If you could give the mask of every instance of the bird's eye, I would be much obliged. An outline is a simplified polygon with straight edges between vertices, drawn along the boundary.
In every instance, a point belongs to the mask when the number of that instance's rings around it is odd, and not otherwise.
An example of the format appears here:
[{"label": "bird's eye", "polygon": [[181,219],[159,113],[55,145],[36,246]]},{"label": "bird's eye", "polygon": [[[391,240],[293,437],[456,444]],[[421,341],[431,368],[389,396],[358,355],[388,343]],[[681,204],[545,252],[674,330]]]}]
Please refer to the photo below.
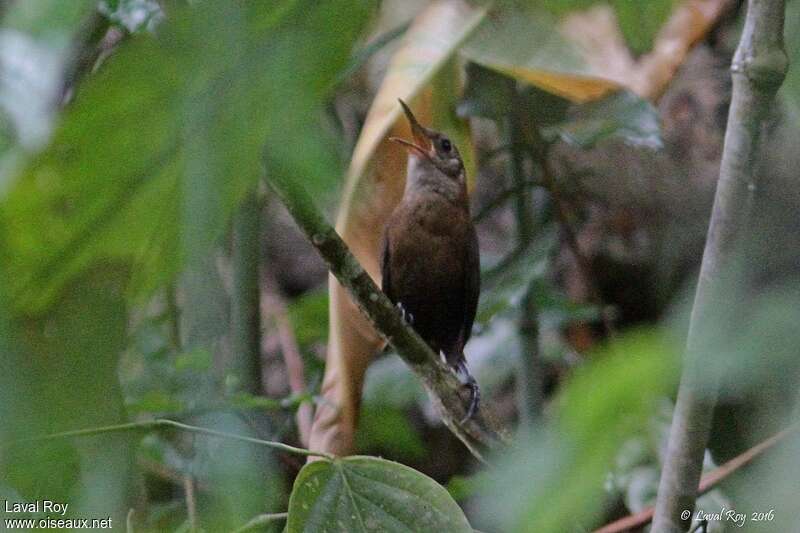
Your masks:
[{"label": "bird's eye", "polygon": [[452,147],[451,143],[447,138],[443,138],[441,142],[441,147],[443,151],[447,153],[450,152],[450,151]]}]

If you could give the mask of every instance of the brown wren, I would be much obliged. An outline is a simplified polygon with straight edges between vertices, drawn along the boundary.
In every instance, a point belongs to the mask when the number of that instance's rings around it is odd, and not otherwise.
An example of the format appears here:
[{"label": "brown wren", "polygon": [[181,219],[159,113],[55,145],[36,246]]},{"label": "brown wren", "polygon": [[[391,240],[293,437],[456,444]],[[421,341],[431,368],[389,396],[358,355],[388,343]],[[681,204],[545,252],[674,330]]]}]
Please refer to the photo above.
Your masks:
[{"label": "brown wren", "polygon": [[479,386],[467,369],[463,349],[470,337],[478,303],[480,284],[479,251],[476,233],[471,220],[464,165],[458,150],[445,135],[421,126],[405,103],[399,100],[411,127],[413,142],[397,138],[390,139],[402,144],[408,151],[407,175],[403,199],[392,214],[385,229],[382,256],[382,288],[392,302],[398,306],[405,319],[437,354],[442,355],[470,391],[471,397],[465,420],[473,416],[479,404]]}]

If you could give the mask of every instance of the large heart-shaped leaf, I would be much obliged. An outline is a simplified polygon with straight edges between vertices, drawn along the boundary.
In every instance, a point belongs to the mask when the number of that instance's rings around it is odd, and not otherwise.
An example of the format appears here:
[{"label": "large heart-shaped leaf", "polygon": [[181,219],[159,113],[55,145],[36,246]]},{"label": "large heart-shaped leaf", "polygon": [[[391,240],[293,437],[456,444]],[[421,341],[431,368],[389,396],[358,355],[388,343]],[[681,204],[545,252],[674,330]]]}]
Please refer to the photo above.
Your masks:
[{"label": "large heart-shaped leaf", "polygon": [[310,532],[344,532],[351,533],[375,531],[388,532],[473,532],[462,511],[446,490],[429,477],[411,468],[398,463],[373,457],[355,456],[332,461],[322,460],[307,464],[297,476],[290,499],[287,533]]}]

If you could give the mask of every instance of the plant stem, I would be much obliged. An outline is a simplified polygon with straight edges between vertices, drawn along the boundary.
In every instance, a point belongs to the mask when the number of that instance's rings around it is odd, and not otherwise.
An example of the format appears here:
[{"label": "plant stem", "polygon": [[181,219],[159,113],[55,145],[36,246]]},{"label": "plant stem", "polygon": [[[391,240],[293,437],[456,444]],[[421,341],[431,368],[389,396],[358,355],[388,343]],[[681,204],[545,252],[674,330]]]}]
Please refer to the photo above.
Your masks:
[{"label": "plant stem", "polygon": [[[534,227],[532,190],[524,186],[526,182],[521,134],[516,113],[516,105],[512,105],[513,110],[506,118],[506,142],[510,146],[508,171],[514,186],[518,191],[515,197],[515,206],[517,241],[519,248],[523,248],[533,239]],[[512,101],[516,95],[516,82],[511,81]]]},{"label": "plant stem", "polygon": [[[286,305],[277,288],[277,282],[271,272],[263,288],[262,302],[262,314],[266,317],[272,317],[276,327],[281,353],[285,362],[290,390],[295,397],[307,397],[305,371],[302,356],[289,319]],[[304,401],[297,406],[296,416],[299,440],[303,446],[308,446],[313,417],[313,407],[312,402]]]},{"label": "plant stem", "polygon": [[534,298],[533,291],[535,284],[531,283],[527,289],[521,305],[518,328],[521,346],[520,352],[519,371],[516,377],[517,387],[517,397],[520,425],[531,429],[541,413],[544,394],[543,388],[544,376],[544,366],[541,356],[539,345],[538,313]]},{"label": "plant stem", "polygon": [[234,533],[244,533],[256,529],[274,522],[288,519],[288,513],[274,513],[272,514],[264,514],[256,516],[240,528],[235,530]]},{"label": "plant stem", "polygon": [[[518,329],[520,346],[518,362],[519,370],[516,381],[518,411],[522,427],[531,428],[540,411],[542,396],[542,365],[540,359],[538,329],[538,315],[532,290],[534,285],[532,282],[527,289],[519,312]],[[525,150],[516,112],[517,106],[513,101],[512,110],[506,117],[506,142],[510,148],[508,171],[517,192],[515,196],[515,208],[518,250],[525,250],[533,239],[535,228],[533,208],[532,188],[524,186],[528,183],[525,174]],[[517,95],[516,82],[510,80],[512,101],[516,100]]]},{"label": "plant stem", "polygon": [[246,195],[233,219],[232,259],[233,281],[233,289],[230,315],[232,352],[230,362],[230,371],[237,376],[241,390],[257,395],[261,393],[261,349],[260,297],[259,282],[260,234],[260,205],[255,189]]},{"label": "plant stem", "polygon": [[469,401],[469,393],[449,367],[435,354],[414,330],[403,321],[399,312],[357,261],[341,238],[316,208],[308,194],[297,181],[277,173],[268,175],[268,182],[280,198],[295,221],[326,262],[332,273],[348,291],[353,300],[378,331],[396,350],[400,356],[418,376],[425,386],[434,404],[438,407],[445,424],[467,447],[477,458],[482,459],[483,452],[504,442],[505,438],[499,434],[494,421],[487,416],[486,409],[480,409],[471,419],[463,421]]},{"label": "plant stem", "polygon": [[234,434],[191,425],[167,419],[156,419],[152,420],[104,426],[60,432],[16,441],[17,443],[66,438],[84,437],[110,433],[133,431],[145,431],[160,428],[173,428],[193,433],[239,441],[268,447],[288,453],[306,456],[318,456],[332,460],[336,458],[330,454],[291,446],[283,443]]},{"label": "plant stem", "polygon": [[724,270],[734,264],[740,248],[738,244],[747,225],[756,187],[754,170],[762,123],[787,70],[788,62],[783,44],[784,0],[749,0],[747,15],[740,43],[732,63],[733,90],[719,178],[689,327],[683,371],[670,432],[667,453],[660,482],[652,532],[661,533],[686,531],[690,520],[681,518],[681,513],[692,515],[719,386],[719,369],[707,360],[714,348],[705,339],[716,326],[720,312],[737,306],[730,287],[723,287]]}]

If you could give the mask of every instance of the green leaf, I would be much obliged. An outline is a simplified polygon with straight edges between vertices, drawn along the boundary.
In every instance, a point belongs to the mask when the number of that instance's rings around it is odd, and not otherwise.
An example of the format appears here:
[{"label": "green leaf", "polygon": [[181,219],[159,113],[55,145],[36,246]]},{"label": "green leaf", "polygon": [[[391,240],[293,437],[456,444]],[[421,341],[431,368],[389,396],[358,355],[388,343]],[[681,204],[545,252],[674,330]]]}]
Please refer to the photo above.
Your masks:
[{"label": "green leaf", "polygon": [[352,44],[370,12],[371,2],[339,0],[320,3],[309,0],[284,0],[280,2],[200,2],[190,8],[176,9],[155,35],[141,33],[128,40],[78,92],[50,147],[28,165],[0,207],[0,217],[9,248],[1,259],[9,262],[14,304],[25,309],[42,309],[71,277],[98,260],[112,258],[134,265],[131,292],[147,293],[179,271],[184,259],[202,257],[220,236],[236,203],[261,175],[263,151],[266,145],[271,171],[285,173],[308,187],[328,183],[339,174],[339,159],[319,125],[320,109],[334,79],[347,62]]},{"label": "green leaf", "polygon": [[180,412],[184,407],[181,401],[165,391],[151,390],[146,393],[140,398],[133,401],[125,402],[129,412],[136,414],[143,413],[165,413]]},{"label": "green leaf", "polygon": [[306,465],[297,476],[289,502],[288,533],[307,532],[340,531],[353,533],[372,531],[395,532],[473,532],[462,511],[444,488],[428,477],[404,465],[373,457],[353,456],[332,461],[320,460]]},{"label": "green leaf", "polygon": [[654,38],[663,25],[668,19],[678,0],[648,0],[644,2],[640,0],[612,0],[612,4],[616,13],[619,24],[627,43],[635,54],[640,54],[651,50]]},{"label": "green leaf", "polygon": [[517,83],[515,79],[474,63],[467,63],[467,82],[462,101],[458,107],[458,112],[463,116],[478,116],[501,120],[506,118],[512,111],[523,117],[530,119],[537,128],[563,120],[569,101],[532,86],[526,86],[515,91]]},{"label": "green leaf", "polygon": [[328,306],[329,299],[327,289],[304,294],[288,304],[288,313],[298,344],[302,347],[307,347],[314,343],[326,341],[328,336]]},{"label": "green leaf", "polygon": [[592,68],[585,59],[581,50],[561,34],[557,27],[558,19],[536,6],[523,7],[507,7],[487,18],[465,44],[461,52],[466,58],[485,67],[574,101],[586,101],[598,98],[617,85]]},{"label": "green leaf", "polygon": [[356,435],[356,448],[360,450],[368,450],[372,453],[387,454],[399,459],[410,460],[420,460],[426,456],[425,446],[418,432],[410,422],[408,417],[403,410],[387,405],[379,403],[363,403],[359,418],[359,423]]},{"label": "green leaf", "polygon": [[660,149],[662,145],[661,133],[658,112],[649,102],[627,91],[619,91],[599,101],[577,106],[566,121],[543,129],[542,133],[545,138],[550,140],[559,139],[581,148],[587,149],[606,139],[618,138],[631,145],[655,149]]},{"label": "green leaf", "polygon": [[[615,339],[607,348],[592,356],[593,363],[580,369],[570,380],[554,405],[558,406],[558,415],[552,423],[538,428],[535,434],[519,436],[513,451],[501,459],[501,465],[489,475],[490,481],[482,493],[480,507],[485,523],[503,531],[560,532],[566,530],[592,530],[603,507],[603,484],[623,443],[633,435],[640,434],[648,425],[661,397],[671,392],[677,383],[678,354],[657,330],[633,332]],[[513,494],[507,487],[520,487]]]},{"label": "green leaf", "polygon": [[564,15],[570,11],[586,9],[597,3],[611,4],[615,11],[620,28],[629,46],[635,54],[639,54],[649,51],[652,47],[653,39],[668,18],[678,0],[539,0],[538,5],[557,15]]}]

